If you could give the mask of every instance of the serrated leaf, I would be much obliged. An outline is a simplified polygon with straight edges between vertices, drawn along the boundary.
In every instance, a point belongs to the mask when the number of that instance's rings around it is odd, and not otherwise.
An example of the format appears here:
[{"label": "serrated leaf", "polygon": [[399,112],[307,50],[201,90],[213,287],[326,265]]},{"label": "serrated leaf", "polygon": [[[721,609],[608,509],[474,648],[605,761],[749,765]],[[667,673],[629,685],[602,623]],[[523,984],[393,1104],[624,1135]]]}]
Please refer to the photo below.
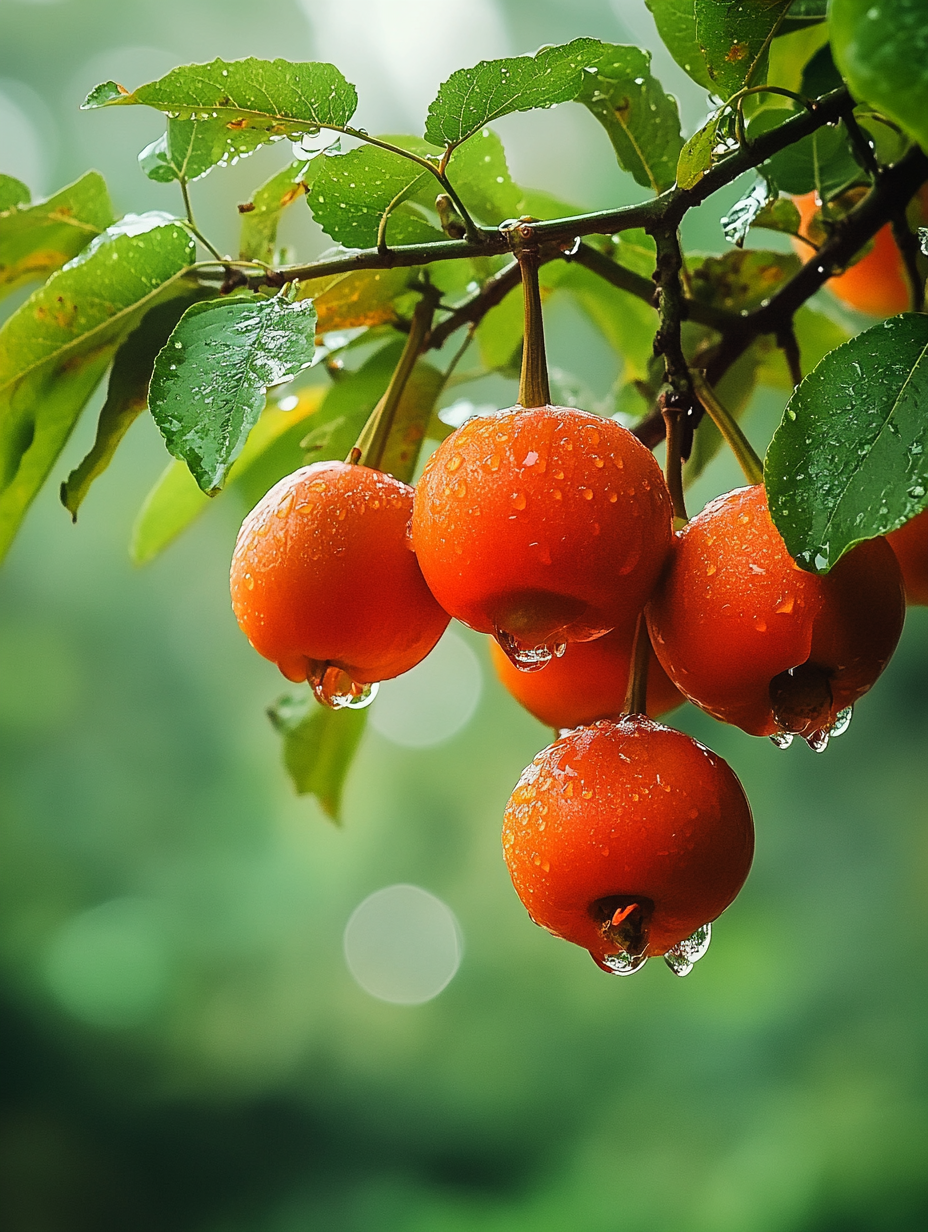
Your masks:
[{"label": "serrated leaf", "polygon": [[836,61],[854,96],[860,101],[866,101],[897,122],[924,148],[928,148],[928,21],[922,0],[832,0],[829,11],[832,45]]},{"label": "serrated leaf", "polygon": [[357,106],[357,92],[334,65],[318,62],[293,62],[281,59],[270,61],[252,57],[233,61],[215,60],[209,63],[181,66],[131,92],[111,81],[94,88],[82,105],[85,110],[103,106],[144,104],[180,119],[217,120],[240,127],[255,128],[268,137],[297,135],[324,127],[346,127]]},{"label": "serrated leaf", "polygon": [[695,9],[695,0],[646,0],[647,7],[651,12],[662,40],[674,59],[694,81],[708,90],[715,91],[716,86],[708,71],[704,55],[697,38]]},{"label": "serrated leaf", "polygon": [[677,102],[665,92],[650,70],[651,54],[637,47],[605,44],[601,56],[594,64],[595,74],[585,73],[581,90],[576,100],[588,108],[604,127],[610,138],[620,166],[632,175],[639,184],[659,194],[674,183],[678,158],[683,145]]},{"label": "serrated leaf", "polygon": [[[379,226],[384,213],[398,197],[402,203],[393,208],[387,223],[386,239],[389,244],[417,243],[442,240],[446,238],[438,225],[427,217],[427,206],[409,199],[426,190],[426,202],[434,209],[435,196],[440,187],[432,173],[410,160],[377,146],[365,145],[343,154],[328,154],[321,157],[307,201],[316,221],[328,235],[348,248],[372,247],[377,243]],[[420,139],[396,136],[385,139],[419,154],[435,151]]]},{"label": "serrated leaf", "polygon": [[28,205],[31,200],[31,194],[29,188],[23,183],[14,177],[0,173],[0,214],[23,205]]},{"label": "serrated leaf", "polygon": [[121,341],[155,303],[183,292],[182,274],[194,256],[194,244],[185,229],[164,214],[126,217],[102,234],[31,296],[0,328],[0,553],[5,551],[25,513],[70,434],[79,415]]},{"label": "serrated leaf", "polygon": [[202,490],[210,495],[219,490],[264,407],[267,388],[290,380],[312,362],[316,313],[309,299],[292,303],[281,297],[267,299],[251,294],[242,294],[194,305],[184,314],[156,361],[149,394],[149,407],[171,453],[186,462]]},{"label": "serrated leaf", "polygon": [[109,378],[107,395],[99,416],[96,436],[92,449],[61,485],[60,500],[76,522],[79,508],[95,479],[106,470],[120,443],[131,425],[146,408],[149,385],[156,356],[165,344],[173,329],[197,292],[191,291],[190,295],[175,298],[150,310],[117,350]]},{"label": "serrated leaf", "polygon": [[192,182],[204,176],[216,165],[230,165],[252,153],[268,140],[266,134],[254,128],[232,128],[223,120],[187,120],[168,118],[166,133],[145,148],[138,156],[140,167],[149,178],[157,182]]},{"label": "serrated leaf", "polygon": [[[304,456],[299,444],[307,430],[307,421],[319,408],[324,390],[317,386],[301,391],[295,408],[285,412],[273,403],[265,409],[229,474],[229,479],[218,499],[226,498],[231,493],[240,498],[245,509],[250,510],[276,482],[303,464]],[[201,490],[184,462],[172,461],[147,495],[134,523],[130,545],[130,556],[135,564],[144,564],[155,558],[213,503]]]},{"label": "serrated leaf", "polygon": [[910,312],[889,319],[859,335],[828,354],[800,384],[790,400],[766,455],[765,477],[771,514],[791,554],[805,570],[827,573],[855,543],[892,531],[924,509],[928,492],[928,317]]},{"label": "serrated leaf", "polygon": [[758,83],[762,78],[762,68],[770,42],[793,0],[712,0],[695,0],[696,33],[710,75],[717,91],[723,98],[729,98],[744,86]]},{"label": "serrated leaf", "polygon": [[[762,173],[774,182],[779,189],[793,195],[800,195],[815,190],[823,200],[829,200],[861,176],[861,169],[854,156],[848,141],[845,127],[842,123],[834,127],[825,126],[783,150],[761,166]],[[748,126],[748,137],[752,138],[779,126],[796,113],[786,108],[765,108],[753,117]]]},{"label": "serrated leaf", "polygon": [[366,725],[367,711],[345,709],[337,711],[318,705],[308,691],[304,693],[287,693],[267,709],[270,720],[283,738],[283,760],[297,794],[315,796],[323,810],[333,820],[338,822],[345,779]]},{"label": "serrated leaf", "polygon": [[724,238],[730,243],[742,248],[749,230],[769,202],[770,191],[766,181],[758,180],[749,191],[732,206],[728,214],[720,220]]},{"label": "serrated leaf", "polygon": [[517,112],[549,107],[575,98],[582,86],[584,69],[599,58],[603,45],[598,39],[580,38],[564,45],[543,48],[534,56],[522,56],[482,61],[471,68],[457,70],[442,85],[428,112],[425,139],[439,147],[457,145],[500,117]]},{"label": "serrated leaf", "polygon": [[317,168],[316,160],[297,159],[270,178],[255,191],[250,201],[239,208],[242,217],[239,247],[240,259],[259,260],[270,264],[273,260],[278,226],[284,209],[305,194]]},{"label": "serrated leaf", "polygon": [[97,172],[89,172],[44,201],[31,205],[23,204],[0,214],[0,298],[23,283],[36,279],[43,279],[70,260],[114,222],[114,215],[105,182]]}]

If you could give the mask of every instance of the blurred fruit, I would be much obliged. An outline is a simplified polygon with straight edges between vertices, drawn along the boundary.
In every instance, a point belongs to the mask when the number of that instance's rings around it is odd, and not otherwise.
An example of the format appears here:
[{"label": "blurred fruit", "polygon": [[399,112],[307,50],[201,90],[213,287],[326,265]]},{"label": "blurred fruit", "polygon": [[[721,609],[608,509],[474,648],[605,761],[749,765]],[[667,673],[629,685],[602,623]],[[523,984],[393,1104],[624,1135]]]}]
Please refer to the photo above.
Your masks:
[{"label": "blurred fruit", "polygon": [[886,536],[900,564],[907,601],[911,605],[928,605],[928,509]]}]

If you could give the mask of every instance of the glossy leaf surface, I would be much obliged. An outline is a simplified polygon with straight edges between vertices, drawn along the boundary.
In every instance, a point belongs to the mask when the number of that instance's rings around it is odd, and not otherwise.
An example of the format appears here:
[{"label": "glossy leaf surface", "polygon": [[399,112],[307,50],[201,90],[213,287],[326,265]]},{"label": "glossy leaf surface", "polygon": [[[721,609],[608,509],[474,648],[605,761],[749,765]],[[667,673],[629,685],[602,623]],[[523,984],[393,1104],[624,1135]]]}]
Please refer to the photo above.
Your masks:
[{"label": "glossy leaf surface", "polygon": [[908,521],[925,507],[928,490],[928,316],[910,313],[888,319],[829,353],[795,390],[767,453],[765,475],[772,515],[789,551],[803,568],[824,574],[857,542],[885,533]]},{"label": "glossy leaf surface", "polygon": [[695,0],[697,38],[716,90],[724,98],[729,98],[744,86],[758,83],[761,79],[760,72],[770,41],[793,0],[699,0]]},{"label": "glossy leaf surface", "polygon": [[365,728],[367,717],[366,710],[334,710],[318,705],[308,691],[304,693],[287,693],[267,709],[270,720],[283,738],[283,760],[297,794],[315,796],[323,810],[332,820],[339,821],[342,794],[347,773]]},{"label": "glossy leaf surface", "polygon": [[171,453],[186,462],[202,490],[210,495],[220,488],[264,407],[267,388],[289,380],[312,362],[316,313],[310,300],[292,303],[281,297],[266,299],[248,293],[194,305],[187,310],[156,361],[149,394],[149,407]]},{"label": "glossy leaf surface", "polygon": [[228,165],[251,153],[267,140],[266,134],[254,128],[232,128],[225,121],[212,119],[205,120],[168,118],[166,133],[139,153],[139,164],[148,177],[157,182],[170,182],[174,180],[189,182],[199,179],[217,165]]},{"label": "glossy leaf surface", "polygon": [[270,263],[273,259],[278,227],[283,210],[305,193],[318,165],[316,160],[297,159],[270,178],[254,192],[249,202],[239,208],[242,216],[238,255],[243,259],[253,259]]},{"label": "glossy leaf surface", "polygon": [[14,177],[4,174],[0,174],[0,214],[12,209],[28,204],[31,200],[31,194],[28,186]]},{"label": "glossy leaf surface", "polygon": [[695,0],[646,0],[647,7],[654,17],[658,32],[674,59],[692,79],[708,90],[715,90],[716,86],[708,70],[704,54],[697,38]]}]

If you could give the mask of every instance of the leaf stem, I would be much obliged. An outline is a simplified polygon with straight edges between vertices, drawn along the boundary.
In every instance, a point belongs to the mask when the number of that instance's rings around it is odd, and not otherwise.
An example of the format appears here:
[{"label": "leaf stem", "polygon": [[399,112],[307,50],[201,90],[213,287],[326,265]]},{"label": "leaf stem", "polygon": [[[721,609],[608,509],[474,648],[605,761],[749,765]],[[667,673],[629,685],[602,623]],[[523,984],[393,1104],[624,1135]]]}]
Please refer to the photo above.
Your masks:
[{"label": "leaf stem", "polygon": [[694,390],[706,411],[735,455],[749,484],[754,485],[763,483],[763,463],[751,445],[737,421],[722,404],[701,370],[693,369],[691,374]]},{"label": "leaf stem", "polygon": [[220,264],[227,265],[218,251],[201,232],[197,226],[194,217],[187,182],[185,178],[178,179],[184,205],[188,228],[194,236],[211,254]]}]

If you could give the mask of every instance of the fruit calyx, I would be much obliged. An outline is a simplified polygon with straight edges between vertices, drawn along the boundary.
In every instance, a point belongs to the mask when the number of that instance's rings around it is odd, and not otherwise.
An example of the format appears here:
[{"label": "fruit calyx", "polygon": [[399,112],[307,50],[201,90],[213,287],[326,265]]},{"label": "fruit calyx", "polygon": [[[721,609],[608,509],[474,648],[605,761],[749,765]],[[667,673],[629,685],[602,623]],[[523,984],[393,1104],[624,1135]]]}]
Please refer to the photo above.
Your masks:
[{"label": "fruit calyx", "polygon": [[830,673],[824,668],[809,661],[780,673],[770,681],[769,692],[773,716],[781,731],[801,735],[819,730],[827,726],[832,711],[833,699]]},{"label": "fruit calyx", "polygon": [[605,943],[614,945],[632,957],[639,957],[645,954],[648,947],[649,923],[654,910],[654,901],[644,896],[629,896],[615,895],[596,900],[590,907],[591,916],[599,922]]}]

